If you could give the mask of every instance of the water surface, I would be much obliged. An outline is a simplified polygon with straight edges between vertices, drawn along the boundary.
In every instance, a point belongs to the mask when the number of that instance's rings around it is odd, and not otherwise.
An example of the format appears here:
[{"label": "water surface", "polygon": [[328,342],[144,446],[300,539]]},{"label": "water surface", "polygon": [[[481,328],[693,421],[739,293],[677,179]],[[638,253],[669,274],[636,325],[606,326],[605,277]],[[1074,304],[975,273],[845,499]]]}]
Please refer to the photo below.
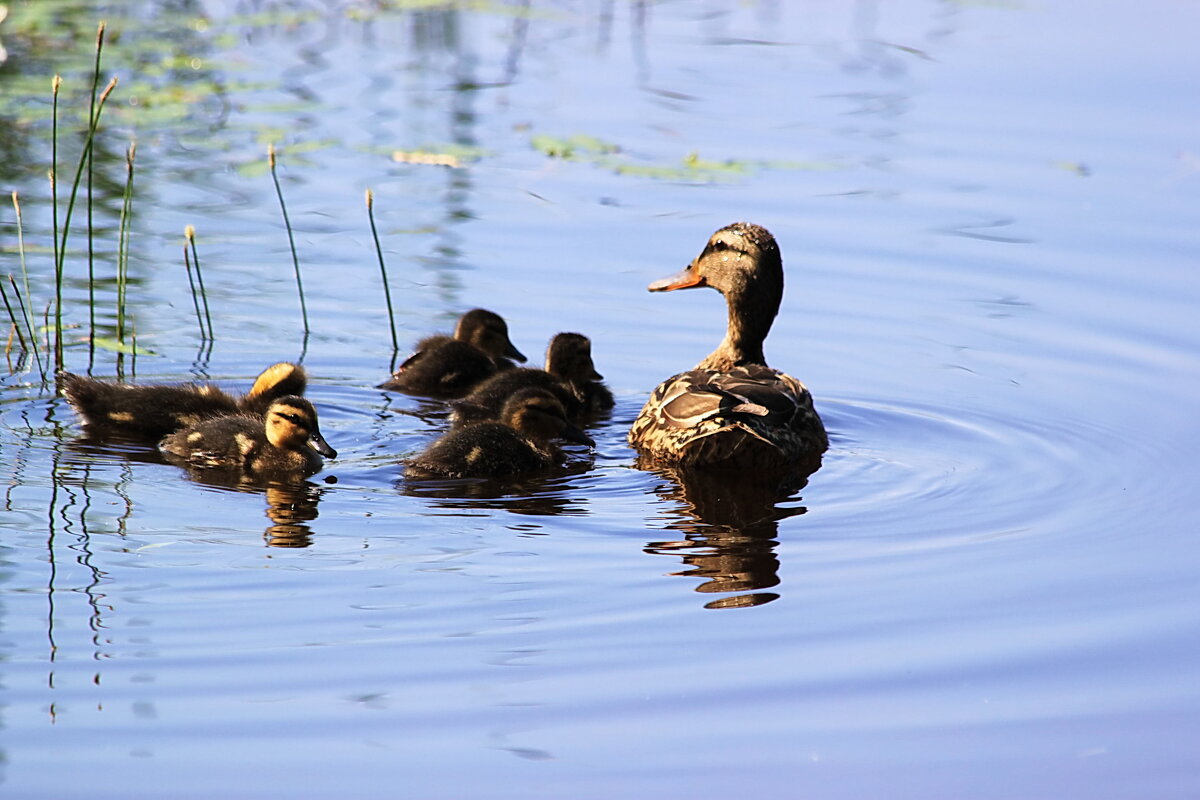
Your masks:
[{"label": "water surface", "polygon": [[[97,274],[110,277],[127,142],[139,142],[130,290],[139,341],[158,355],[137,358],[138,380],[209,378],[242,389],[266,363],[304,356],[325,436],[341,455],[302,487],[241,492],[195,480],[146,449],[84,442],[72,413],[15,354],[0,394],[4,503],[0,604],[1,780],[13,797],[305,797],[723,797],[734,791],[808,797],[1189,798],[1200,792],[1196,512],[1192,497],[1200,368],[1197,324],[1196,11],[1181,3],[913,3],[547,3],[423,9],[351,3],[13,3],[1,29],[5,187],[21,192],[32,289],[44,304],[51,292],[48,80],[62,72],[72,115],[88,86],[95,19],[108,18],[107,70],[121,79],[98,150],[103,182]],[[766,355],[812,389],[833,441],[822,467],[796,495],[774,504],[637,470],[623,436],[652,386],[703,357],[720,339],[725,310],[715,292],[648,294],[644,286],[693,258],[713,229],[742,218],[770,227],[783,249],[789,288]],[[363,194],[372,188],[403,348],[477,304],[504,314],[518,346],[536,359],[553,332],[582,330],[619,402],[561,473],[501,490],[407,484],[400,463],[445,427],[440,406],[374,389],[394,360]],[[180,250],[187,225],[196,226],[217,336],[210,348],[199,341]],[[312,334],[303,341],[288,245],[264,152],[274,142],[306,285]],[[85,236],[77,231],[68,265],[69,321],[87,327]],[[19,274],[14,217],[1,216],[4,273]],[[459,167],[407,163],[394,152],[449,156]],[[91,371],[114,376],[117,357],[98,350]],[[99,325],[112,329],[114,297],[103,289]],[[87,371],[87,346],[71,346],[67,367]]]}]

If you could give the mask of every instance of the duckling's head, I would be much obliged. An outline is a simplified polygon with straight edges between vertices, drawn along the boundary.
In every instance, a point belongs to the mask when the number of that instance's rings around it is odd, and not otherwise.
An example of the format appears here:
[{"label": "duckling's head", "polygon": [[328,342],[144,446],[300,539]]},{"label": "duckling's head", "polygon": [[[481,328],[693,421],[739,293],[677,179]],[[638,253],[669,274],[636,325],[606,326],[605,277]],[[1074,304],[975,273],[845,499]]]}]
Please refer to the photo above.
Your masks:
[{"label": "duckling's head", "polygon": [[283,449],[298,450],[311,449],[320,454],[330,458],[336,458],[337,452],[325,441],[320,432],[315,409],[309,401],[295,396],[287,396],[274,401],[270,406],[265,416],[265,428],[267,440],[274,446]]},{"label": "duckling's head", "polygon": [[473,309],[460,316],[454,334],[454,338],[471,344],[490,355],[514,359],[522,363],[528,360],[513,344],[509,338],[507,325],[503,318],[493,312],[482,309]]},{"label": "duckling's head", "polygon": [[551,339],[546,354],[545,371],[570,382],[580,384],[603,380],[603,376],[596,371],[591,356],[591,343],[587,336],[577,333],[562,332],[557,334]]},{"label": "duckling's head", "polygon": [[754,298],[764,305],[762,312],[773,318],[777,312],[783,289],[783,270],[780,252],[775,238],[763,227],[750,223],[738,222],[717,230],[710,238],[704,250],[681,273],[652,283],[647,287],[651,291],[663,291],[708,286],[716,289],[732,301],[742,298]]},{"label": "duckling's head", "polygon": [[307,387],[307,376],[304,368],[297,364],[286,362],[279,362],[265,369],[258,377],[247,395],[249,397],[259,397],[265,395],[280,397],[292,395],[303,395]]},{"label": "duckling's head", "polygon": [[534,440],[543,442],[555,438],[559,438],[593,447],[596,443],[584,432],[568,421],[564,408],[557,398],[547,390],[538,388],[526,388],[510,396],[503,407],[500,417],[502,422]]}]

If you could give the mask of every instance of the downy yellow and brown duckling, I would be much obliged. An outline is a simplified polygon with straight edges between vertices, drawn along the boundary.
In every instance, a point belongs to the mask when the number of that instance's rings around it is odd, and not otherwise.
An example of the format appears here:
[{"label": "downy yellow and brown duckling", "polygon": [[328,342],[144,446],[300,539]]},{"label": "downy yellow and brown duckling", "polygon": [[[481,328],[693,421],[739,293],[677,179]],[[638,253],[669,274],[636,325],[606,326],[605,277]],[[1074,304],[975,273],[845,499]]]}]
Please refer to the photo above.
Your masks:
[{"label": "downy yellow and brown duckling", "polygon": [[501,316],[484,309],[474,309],[462,315],[458,321],[453,336],[439,335],[428,337],[418,342],[415,352],[402,362],[390,379],[376,387],[440,399],[461,398],[481,381],[501,370],[514,367],[513,360],[525,362],[526,358],[509,339],[507,324]]},{"label": "downy yellow and brown duckling", "polygon": [[563,453],[550,441],[556,438],[593,446],[594,441],[569,421],[561,404],[552,393],[540,388],[525,388],[508,398],[497,421],[476,422],[451,431],[436,441],[424,452],[409,461],[406,474],[409,478],[512,478],[549,469],[563,461]]},{"label": "downy yellow and brown duckling", "polygon": [[116,383],[64,372],[59,375],[59,389],[90,430],[158,441],[169,433],[213,417],[239,413],[264,414],[271,403],[279,397],[303,394],[308,383],[304,368],[294,363],[280,362],[265,369],[245,396],[235,397],[210,384],[189,383],[172,385],[156,384],[139,385]]},{"label": "downy yellow and brown duckling", "polygon": [[163,453],[192,467],[225,468],[260,477],[312,475],[321,469],[323,463],[321,455],[334,459],[338,453],[321,436],[315,409],[309,401],[295,395],[274,399],[263,416],[243,413],[210,418],[165,437],[159,445]]},{"label": "downy yellow and brown duckling", "polygon": [[548,390],[560,401],[570,420],[577,421],[593,413],[611,408],[613,404],[613,395],[601,382],[604,378],[596,370],[591,357],[591,341],[583,334],[564,332],[555,335],[548,344],[544,369],[517,368],[500,372],[482,382],[461,401],[454,404],[452,420],[456,426],[496,418],[508,397],[523,388],[536,387]]},{"label": "downy yellow and brown duckling", "polygon": [[817,469],[829,440],[806,387],[793,377],[767,366],[762,346],[778,311],[783,293],[783,267],[776,239],[763,227],[748,223],[734,223],[715,232],[701,253],[679,274],[650,284],[648,289],[655,292],[709,286],[725,295],[729,322],[724,340],[696,368],[668,378],[656,388],[630,429],[629,442],[645,457],[664,464],[703,468],[726,467],[772,480]]}]

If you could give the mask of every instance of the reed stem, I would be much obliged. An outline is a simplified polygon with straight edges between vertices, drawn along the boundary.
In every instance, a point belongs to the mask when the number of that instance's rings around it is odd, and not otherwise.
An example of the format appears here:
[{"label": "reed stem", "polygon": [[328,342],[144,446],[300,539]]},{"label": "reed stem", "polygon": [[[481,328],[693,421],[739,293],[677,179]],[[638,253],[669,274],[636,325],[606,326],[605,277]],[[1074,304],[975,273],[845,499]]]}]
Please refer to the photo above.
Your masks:
[{"label": "reed stem", "polygon": [[[56,74],[52,80],[52,160],[49,176],[51,186],[54,242],[55,284],[55,300],[57,308],[61,308],[62,280],[62,261],[59,254],[59,219],[57,186],[58,148],[57,136],[58,120],[58,97],[62,81],[61,75]],[[61,324],[56,329],[54,351],[56,364],[61,364]]]},{"label": "reed stem", "polygon": [[391,335],[393,346],[393,354],[399,351],[398,340],[387,272],[373,212],[373,192],[368,188],[365,195],[369,220],[381,273]]},{"label": "reed stem", "polygon": [[268,148],[268,158],[270,170],[280,205],[287,233],[293,261],[296,281],[299,297],[304,333],[306,341],[310,331],[298,257],[295,245],[293,233],[276,169],[276,150],[272,143]]},{"label": "reed stem", "polygon": [[21,308],[31,346],[39,372],[45,378],[45,370],[41,363],[40,353],[32,324],[32,298],[29,287],[29,282],[23,237],[23,218],[18,193],[14,190],[11,195],[16,217],[17,236],[19,260],[21,267],[24,290],[24,294],[28,301],[22,300],[20,292],[16,289],[14,280],[14,291]]},{"label": "reed stem", "polygon": [[[87,154],[87,214],[88,256],[89,341],[89,371],[94,363],[95,345],[95,274],[93,186],[94,170],[94,148]],[[101,21],[98,26],[94,67],[89,109],[89,128],[94,126],[97,111],[96,105],[100,74],[100,69],[106,23]]]},{"label": "reed stem", "polygon": [[136,143],[131,143],[126,153],[127,175],[123,198],[123,202],[118,231],[117,284],[117,339],[119,343],[124,344],[127,281],[129,253],[129,234],[131,215],[131,205],[136,149]]},{"label": "reed stem", "polygon": [[198,299],[196,285],[193,276],[189,251],[186,242],[183,248],[185,266],[188,277],[196,316],[202,342],[207,339],[203,320]]},{"label": "reed stem", "polygon": [[195,227],[189,224],[185,229],[185,235],[191,248],[192,262],[195,268],[198,287],[208,331],[206,339],[212,340],[215,338],[202,273],[195,242]]},{"label": "reed stem", "polygon": [[[18,342],[23,351],[29,350],[15,313],[9,301],[8,294],[4,287],[3,282],[0,282],[0,296],[8,313],[11,323],[13,332],[15,331]],[[16,285],[9,274],[9,279],[15,289]],[[9,348],[11,345],[11,341],[12,333],[9,334]]]},{"label": "reed stem", "polygon": [[117,85],[118,80],[115,76],[109,82],[97,103],[94,117],[91,121],[79,164],[77,168],[65,214],[57,253],[56,272],[56,305],[55,314],[56,326],[55,349],[55,369],[61,371],[63,367],[62,348],[62,306],[61,297],[63,265],[70,226],[70,222],[86,162],[92,151],[94,139],[102,110],[108,98]]},{"label": "reed stem", "polygon": [[46,374],[41,359],[36,337],[32,324],[32,300],[28,302],[22,298],[21,292],[13,277],[9,275],[9,280],[26,326],[31,349],[38,367],[39,373],[44,380]]}]

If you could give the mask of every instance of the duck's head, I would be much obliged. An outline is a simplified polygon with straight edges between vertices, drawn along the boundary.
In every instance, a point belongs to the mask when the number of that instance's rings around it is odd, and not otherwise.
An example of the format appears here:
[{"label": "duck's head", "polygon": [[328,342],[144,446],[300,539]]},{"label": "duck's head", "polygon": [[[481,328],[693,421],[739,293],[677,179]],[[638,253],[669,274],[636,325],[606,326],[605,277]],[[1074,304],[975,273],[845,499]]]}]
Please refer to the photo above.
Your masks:
[{"label": "duck's head", "polygon": [[591,343],[587,336],[577,333],[557,333],[551,340],[546,353],[545,371],[565,380],[579,384],[603,380],[603,376],[596,371],[591,355]]},{"label": "duck's head", "polygon": [[503,318],[493,312],[483,309],[474,309],[462,315],[457,324],[454,334],[455,339],[469,343],[491,355],[514,359],[523,363],[528,360],[513,344],[509,338],[507,325]]},{"label": "duck's head", "polygon": [[709,286],[726,296],[728,308],[728,328],[726,337],[719,348],[702,362],[701,366],[722,369],[749,363],[765,364],[762,346],[780,306],[783,292],[783,269],[779,247],[771,233],[759,225],[739,221],[718,230],[710,238],[704,249],[685,269],[673,276],[651,283],[647,288],[653,292]]},{"label": "duck's head", "polygon": [[713,233],[704,249],[685,269],[673,276],[653,282],[648,287],[649,291],[662,291],[709,286],[728,296],[742,295],[749,289],[772,290],[781,297],[783,285],[783,271],[779,248],[773,235],[763,227],[750,223],[739,222],[726,226]]},{"label": "duck's head", "polygon": [[265,415],[265,428],[267,440],[274,446],[283,449],[299,450],[310,449],[328,458],[336,458],[337,453],[324,439],[320,432],[315,409],[310,402],[300,397],[286,396],[273,402]]},{"label": "duck's head", "polygon": [[548,390],[537,388],[526,388],[512,395],[506,402],[499,418],[507,425],[536,441],[546,441],[557,438],[591,446],[595,446],[595,441],[568,420],[562,404]]},{"label": "duck's head", "polygon": [[265,395],[270,395],[280,397],[292,395],[303,395],[307,387],[307,376],[303,366],[285,361],[270,366],[261,373],[248,393],[247,397],[257,397]]}]

